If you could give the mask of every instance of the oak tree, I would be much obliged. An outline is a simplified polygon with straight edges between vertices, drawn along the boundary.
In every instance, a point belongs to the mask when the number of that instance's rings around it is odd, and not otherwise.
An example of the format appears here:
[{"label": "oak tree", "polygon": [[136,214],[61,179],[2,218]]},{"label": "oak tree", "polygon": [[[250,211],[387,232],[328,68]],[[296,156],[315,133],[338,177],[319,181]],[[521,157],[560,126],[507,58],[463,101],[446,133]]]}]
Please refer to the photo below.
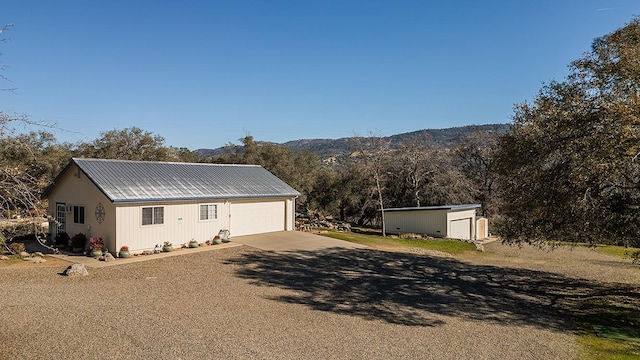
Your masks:
[{"label": "oak tree", "polygon": [[624,27],[594,40],[590,51],[570,65],[570,75],[563,81],[553,81],[542,87],[532,103],[525,102],[516,106],[510,132],[500,138],[500,148],[495,159],[496,172],[504,193],[504,202],[499,230],[504,240],[534,242],[548,240],[600,243],[617,243],[640,246],[640,20],[636,18]]}]

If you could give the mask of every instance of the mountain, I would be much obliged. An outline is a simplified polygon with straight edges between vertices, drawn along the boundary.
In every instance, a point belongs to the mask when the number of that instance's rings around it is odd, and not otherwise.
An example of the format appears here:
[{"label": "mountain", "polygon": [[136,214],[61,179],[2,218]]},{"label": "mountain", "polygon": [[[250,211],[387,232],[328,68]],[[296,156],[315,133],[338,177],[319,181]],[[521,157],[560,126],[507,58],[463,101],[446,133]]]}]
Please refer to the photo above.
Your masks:
[{"label": "mountain", "polygon": [[[429,139],[434,143],[440,146],[447,147],[453,146],[466,136],[475,132],[498,133],[504,133],[508,131],[508,124],[489,124],[485,125],[473,125],[440,129],[426,129],[384,137],[391,142],[391,146],[408,141],[412,139]],[[357,148],[354,136],[349,138],[331,139],[304,139],[289,141],[278,145],[288,147],[295,151],[308,150],[323,158],[349,153]],[[193,152],[201,157],[219,156],[224,152],[224,148],[218,148],[216,149],[198,149]]]}]

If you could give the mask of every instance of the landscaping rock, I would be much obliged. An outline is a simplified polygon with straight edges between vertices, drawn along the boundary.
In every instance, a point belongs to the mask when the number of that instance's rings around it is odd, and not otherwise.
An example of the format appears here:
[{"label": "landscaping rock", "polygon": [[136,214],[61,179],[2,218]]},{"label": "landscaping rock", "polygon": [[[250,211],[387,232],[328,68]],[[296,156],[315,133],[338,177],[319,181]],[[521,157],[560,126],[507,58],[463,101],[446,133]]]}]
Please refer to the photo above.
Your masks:
[{"label": "landscaping rock", "polygon": [[115,261],[115,257],[110,253],[106,253],[103,258],[103,261],[107,262],[114,261]]},{"label": "landscaping rock", "polygon": [[46,261],[47,260],[43,258],[45,257],[39,256],[35,256],[31,258],[31,261],[36,264],[41,263],[45,263]]},{"label": "landscaping rock", "polygon": [[154,253],[154,251],[148,250],[144,250],[142,253],[142,255],[153,255]]},{"label": "landscaping rock", "polygon": [[486,252],[485,251],[483,244],[476,242],[474,242],[474,244],[476,247],[476,251],[482,252]]},{"label": "landscaping rock", "polygon": [[9,257],[4,255],[0,255],[0,260],[8,260],[9,258]]},{"label": "landscaping rock", "polygon": [[64,275],[69,276],[85,276],[89,274],[85,267],[82,263],[74,263],[66,269],[63,273]]},{"label": "landscaping rock", "polygon": [[30,254],[28,252],[24,251],[23,251],[19,253],[19,255],[21,258],[30,257]]}]

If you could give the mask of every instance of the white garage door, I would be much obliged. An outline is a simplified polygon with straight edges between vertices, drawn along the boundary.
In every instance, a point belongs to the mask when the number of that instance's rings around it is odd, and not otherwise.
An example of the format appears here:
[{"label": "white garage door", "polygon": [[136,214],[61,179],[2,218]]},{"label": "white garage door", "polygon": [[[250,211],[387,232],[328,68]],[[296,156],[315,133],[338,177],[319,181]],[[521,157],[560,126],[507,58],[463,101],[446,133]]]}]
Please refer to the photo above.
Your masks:
[{"label": "white garage door", "polygon": [[471,221],[470,217],[465,219],[453,220],[450,223],[450,232],[449,237],[456,239],[471,239]]},{"label": "white garage door", "polygon": [[239,236],[270,232],[285,231],[285,205],[284,201],[278,201],[276,202],[237,203],[232,203],[230,209],[230,236]]}]

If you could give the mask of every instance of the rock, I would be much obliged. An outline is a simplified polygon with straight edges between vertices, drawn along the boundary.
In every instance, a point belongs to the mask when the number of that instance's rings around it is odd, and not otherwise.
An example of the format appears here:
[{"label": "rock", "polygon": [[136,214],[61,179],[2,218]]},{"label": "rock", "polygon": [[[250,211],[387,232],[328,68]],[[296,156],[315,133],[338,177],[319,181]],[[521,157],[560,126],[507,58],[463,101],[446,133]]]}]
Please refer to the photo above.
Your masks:
[{"label": "rock", "polygon": [[106,253],[103,257],[103,261],[107,262],[114,261],[115,261],[115,257],[110,253]]},{"label": "rock", "polygon": [[476,247],[476,251],[482,252],[486,252],[485,251],[483,244],[476,242],[474,242],[474,244]]},{"label": "rock", "polygon": [[153,255],[154,253],[154,251],[148,250],[144,250],[142,253],[142,255]]},{"label": "rock", "polygon": [[0,255],[0,260],[8,260],[9,258],[9,257],[4,255]]},{"label": "rock", "polygon": [[36,253],[32,254],[32,256],[43,257],[44,257],[43,253],[39,252],[34,252]]},{"label": "rock", "polygon": [[22,258],[28,257],[32,256],[28,253],[29,252],[23,251],[19,253],[19,256]]},{"label": "rock", "polygon": [[43,258],[45,257],[38,256],[36,256],[31,258],[31,261],[36,264],[41,263],[45,263],[46,261],[47,260]]},{"label": "rock", "polygon": [[85,276],[89,274],[85,267],[82,263],[74,263],[66,269],[63,273],[64,275],[69,276]]}]

